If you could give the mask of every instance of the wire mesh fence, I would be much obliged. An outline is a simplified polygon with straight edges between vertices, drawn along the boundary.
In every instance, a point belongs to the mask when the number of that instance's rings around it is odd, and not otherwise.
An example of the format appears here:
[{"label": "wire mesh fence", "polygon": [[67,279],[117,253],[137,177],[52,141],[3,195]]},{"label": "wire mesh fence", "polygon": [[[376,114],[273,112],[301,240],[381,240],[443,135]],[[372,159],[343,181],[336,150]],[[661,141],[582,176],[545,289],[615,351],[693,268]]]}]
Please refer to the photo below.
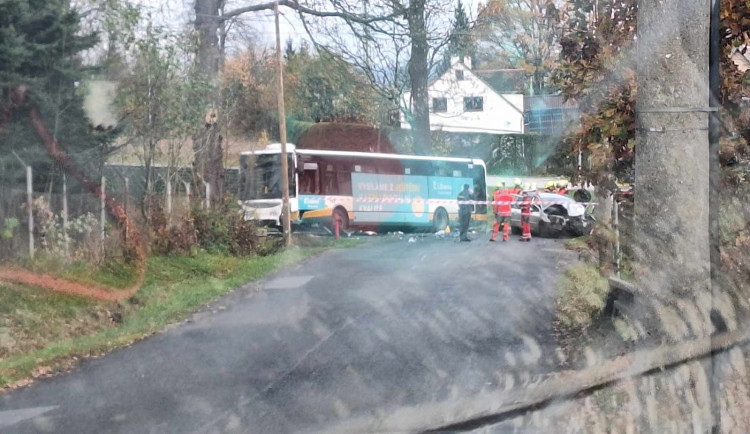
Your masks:
[{"label": "wire mesh fence", "polygon": [[[0,192],[0,222],[3,226],[3,233],[0,242],[0,259],[11,260],[30,258],[40,255],[49,255],[70,260],[83,260],[99,264],[105,257],[118,254],[120,233],[118,223],[103,208],[100,198],[88,192],[78,191],[71,192],[54,190],[43,192],[32,190],[30,204],[27,189],[15,186],[4,186]],[[61,185],[61,190],[68,190]],[[32,210],[29,215],[29,204]]]},{"label": "wire mesh fence", "polygon": [[[60,173],[46,175],[44,182],[36,182],[32,173],[31,182],[0,185],[0,261],[12,261],[33,258],[38,255],[49,255],[70,261],[82,261],[98,263],[121,254],[125,234],[120,227],[120,222],[110,213],[101,197],[85,189],[76,181]],[[146,177],[147,170],[143,166],[121,167],[105,167],[103,172],[106,176],[97,178],[98,184],[103,187],[106,194],[124,208],[127,216],[147,239],[149,223],[156,214],[165,219],[168,225],[190,218],[190,209],[194,206],[210,206],[201,196],[201,191],[195,187],[191,169],[167,170],[159,166]],[[236,181],[233,170],[229,168],[225,181],[225,191],[229,194],[234,194]]]}]

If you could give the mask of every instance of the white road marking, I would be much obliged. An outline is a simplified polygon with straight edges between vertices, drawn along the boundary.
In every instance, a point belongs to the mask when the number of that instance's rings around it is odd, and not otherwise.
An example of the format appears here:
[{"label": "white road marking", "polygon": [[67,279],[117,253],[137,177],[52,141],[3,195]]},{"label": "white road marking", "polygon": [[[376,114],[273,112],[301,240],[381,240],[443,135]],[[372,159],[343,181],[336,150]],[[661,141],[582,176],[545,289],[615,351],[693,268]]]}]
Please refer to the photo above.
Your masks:
[{"label": "white road marking", "polygon": [[292,289],[297,288],[303,286],[313,279],[314,276],[293,276],[291,277],[281,277],[273,280],[265,284],[264,287],[266,289]]},{"label": "white road marking", "polygon": [[9,427],[26,420],[35,418],[55,409],[59,407],[58,405],[53,406],[37,407],[13,410],[0,411],[0,428],[4,428]]}]

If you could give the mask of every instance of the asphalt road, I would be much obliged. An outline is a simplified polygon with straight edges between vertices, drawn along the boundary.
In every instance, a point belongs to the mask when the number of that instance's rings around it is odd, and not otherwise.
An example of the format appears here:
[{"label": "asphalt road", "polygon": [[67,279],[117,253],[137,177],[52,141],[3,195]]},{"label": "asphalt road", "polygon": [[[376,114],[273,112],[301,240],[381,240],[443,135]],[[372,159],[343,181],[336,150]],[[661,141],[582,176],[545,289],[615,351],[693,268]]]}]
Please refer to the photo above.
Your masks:
[{"label": "asphalt road", "polygon": [[223,298],[185,322],[141,342],[98,359],[85,361],[73,371],[0,397],[0,432],[54,432],[63,433],[106,432],[286,432],[377,431],[376,419],[410,409],[403,417],[429,424],[431,416],[419,410],[438,403],[456,403],[486,390],[520,388],[558,368],[560,360],[551,328],[554,302],[554,282],[563,265],[575,259],[575,255],[563,249],[562,240],[538,240],[521,244],[516,237],[508,243],[488,243],[485,237],[469,244],[426,236],[409,243],[408,235],[402,240],[383,238],[360,247],[327,252],[296,267],[248,285]]}]

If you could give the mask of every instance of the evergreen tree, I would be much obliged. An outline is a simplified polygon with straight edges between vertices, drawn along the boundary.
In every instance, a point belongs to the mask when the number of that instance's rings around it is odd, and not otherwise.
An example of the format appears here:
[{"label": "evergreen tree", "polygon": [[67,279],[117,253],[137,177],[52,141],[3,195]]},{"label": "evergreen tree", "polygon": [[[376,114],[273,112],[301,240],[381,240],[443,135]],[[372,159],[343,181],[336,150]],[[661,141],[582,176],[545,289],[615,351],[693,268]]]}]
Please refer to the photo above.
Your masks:
[{"label": "evergreen tree", "polygon": [[[97,44],[97,35],[80,33],[80,14],[65,0],[5,0],[0,3],[0,169],[0,182],[12,181],[22,177],[23,169],[10,151],[14,151],[29,164],[35,166],[38,177],[43,178],[51,171],[51,161],[28,119],[28,105],[39,109],[46,125],[64,148],[80,165],[85,161],[97,161],[103,146],[109,143],[113,137],[113,132],[97,132],[91,128],[83,109],[83,81],[91,71],[82,65],[79,54]],[[12,101],[11,94],[22,85],[27,87],[27,107],[20,107]]]},{"label": "evergreen tree", "polygon": [[449,42],[444,57],[443,69],[446,70],[450,67],[450,61],[452,57],[458,57],[462,59],[466,59],[473,60],[476,52],[476,44],[469,20],[462,1],[458,0],[454,14],[451,32],[449,36]]}]

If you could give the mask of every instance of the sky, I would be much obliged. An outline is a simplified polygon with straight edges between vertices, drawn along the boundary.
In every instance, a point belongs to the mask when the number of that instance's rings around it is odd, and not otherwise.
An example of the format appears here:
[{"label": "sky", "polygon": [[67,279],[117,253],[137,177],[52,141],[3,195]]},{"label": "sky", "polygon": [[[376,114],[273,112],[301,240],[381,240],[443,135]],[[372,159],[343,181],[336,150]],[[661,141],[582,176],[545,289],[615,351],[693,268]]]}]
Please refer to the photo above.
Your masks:
[{"label": "sky", "polygon": [[[146,11],[150,11],[154,19],[175,30],[180,29],[194,20],[193,14],[194,0],[130,0],[134,3],[141,5]],[[256,35],[258,43],[271,47],[275,47],[275,29],[273,11],[265,11],[246,14],[243,19]],[[307,40],[307,35],[295,12],[287,8],[281,8],[280,32],[282,41],[289,39],[296,41]],[[477,6],[483,0],[462,0],[469,16],[473,18],[476,14]],[[268,0],[230,0],[228,8],[250,4],[264,2]]]},{"label": "sky", "polygon": [[[282,16],[280,23],[280,30],[282,42],[290,38],[295,41],[307,39],[307,35],[295,12],[285,8],[281,8]],[[258,29],[262,42],[272,47],[275,42],[275,30],[273,14],[257,14],[257,18],[253,16],[253,19],[257,19]],[[463,0],[463,3],[469,17],[474,18],[477,14],[477,6],[482,0]]]}]

